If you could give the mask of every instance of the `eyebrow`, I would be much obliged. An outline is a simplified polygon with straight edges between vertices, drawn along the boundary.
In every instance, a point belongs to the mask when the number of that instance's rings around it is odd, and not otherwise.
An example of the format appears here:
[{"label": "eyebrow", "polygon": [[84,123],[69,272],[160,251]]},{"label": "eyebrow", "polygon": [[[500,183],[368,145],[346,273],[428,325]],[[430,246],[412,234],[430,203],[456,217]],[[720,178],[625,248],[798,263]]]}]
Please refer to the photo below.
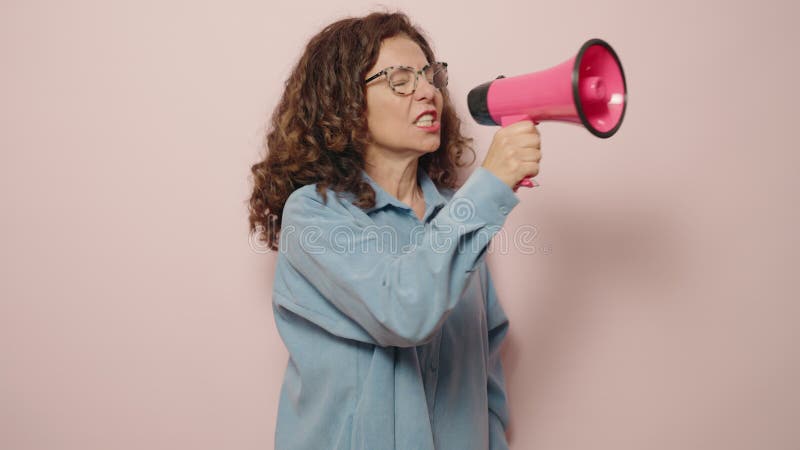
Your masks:
[{"label": "eyebrow", "polygon": [[399,64],[393,64],[383,67],[408,67],[417,69],[421,69],[431,64],[430,62],[426,62],[426,63],[420,66],[415,65]]}]

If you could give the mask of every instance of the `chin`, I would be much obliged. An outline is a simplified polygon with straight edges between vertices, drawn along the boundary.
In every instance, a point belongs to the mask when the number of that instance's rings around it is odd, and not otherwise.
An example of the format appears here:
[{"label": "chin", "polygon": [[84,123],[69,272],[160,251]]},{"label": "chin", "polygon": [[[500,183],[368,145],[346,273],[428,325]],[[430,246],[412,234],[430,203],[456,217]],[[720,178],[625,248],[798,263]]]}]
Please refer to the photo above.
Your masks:
[{"label": "chin", "polygon": [[435,142],[433,141],[429,143],[425,143],[428,145],[423,146],[425,152],[433,152],[437,150],[440,146],[441,144],[441,140],[436,138]]},{"label": "chin", "polygon": [[423,153],[432,153],[439,149],[440,145],[438,144],[434,146],[429,146],[421,147],[420,150]]}]

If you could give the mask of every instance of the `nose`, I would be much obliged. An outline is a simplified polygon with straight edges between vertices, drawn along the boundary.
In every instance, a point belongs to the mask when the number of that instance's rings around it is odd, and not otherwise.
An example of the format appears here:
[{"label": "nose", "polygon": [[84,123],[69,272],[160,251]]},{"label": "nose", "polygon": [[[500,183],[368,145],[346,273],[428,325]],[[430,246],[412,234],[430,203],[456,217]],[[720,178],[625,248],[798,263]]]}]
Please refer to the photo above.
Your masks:
[{"label": "nose", "polygon": [[417,86],[414,96],[416,100],[433,99],[438,91],[426,78],[424,75],[420,75],[418,79]]}]

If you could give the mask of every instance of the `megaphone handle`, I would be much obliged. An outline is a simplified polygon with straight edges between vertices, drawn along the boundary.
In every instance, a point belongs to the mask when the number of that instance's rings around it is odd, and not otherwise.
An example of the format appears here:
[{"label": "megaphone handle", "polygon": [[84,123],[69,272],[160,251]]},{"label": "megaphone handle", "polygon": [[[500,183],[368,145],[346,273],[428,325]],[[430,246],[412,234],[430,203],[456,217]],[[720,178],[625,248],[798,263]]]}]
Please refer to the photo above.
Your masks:
[{"label": "megaphone handle", "polygon": [[[523,120],[528,120],[532,121],[536,125],[538,125],[538,122],[534,120],[528,115],[513,115],[505,116],[501,117],[501,126],[506,127],[513,124]],[[529,176],[525,176],[517,185],[531,188],[541,185]]]}]

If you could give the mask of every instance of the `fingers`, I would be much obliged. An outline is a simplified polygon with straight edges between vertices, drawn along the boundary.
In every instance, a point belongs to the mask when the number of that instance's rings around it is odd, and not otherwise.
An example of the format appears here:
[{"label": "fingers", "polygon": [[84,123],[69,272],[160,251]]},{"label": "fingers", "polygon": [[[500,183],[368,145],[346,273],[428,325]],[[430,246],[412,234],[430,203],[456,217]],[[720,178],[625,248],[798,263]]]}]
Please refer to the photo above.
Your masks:
[{"label": "fingers", "polygon": [[511,156],[518,158],[521,161],[531,162],[532,161],[540,161],[542,157],[541,144],[540,142],[534,142],[523,141],[512,144],[513,148],[510,152]]},{"label": "fingers", "polygon": [[521,121],[500,130],[496,133],[505,144],[525,148],[532,148],[541,149],[541,137],[535,125],[529,121]]},{"label": "fingers", "polygon": [[522,162],[531,163],[537,163],[537,164],[541,161],[542,155],[538,149],[533,152],[526,152],[519,156],[519,160]]},{"label": "fingers", "polygon": [[537,128],[534,123],[528,120],[524,120],[510,125],[497,131],[482,166],[489,170],[516,191],[521,186],[528,186],[527,183],[519,184],[524,177],[535,177],[539,172],[539,164],[542,156],[541,151],[541,138]]},{"label": "fingers", "polygon": [[524,162],[520,164],[520,170],[523,172],[524,176],[535,177],[539,172],[539,161],[534,161],[532,162]]}]

